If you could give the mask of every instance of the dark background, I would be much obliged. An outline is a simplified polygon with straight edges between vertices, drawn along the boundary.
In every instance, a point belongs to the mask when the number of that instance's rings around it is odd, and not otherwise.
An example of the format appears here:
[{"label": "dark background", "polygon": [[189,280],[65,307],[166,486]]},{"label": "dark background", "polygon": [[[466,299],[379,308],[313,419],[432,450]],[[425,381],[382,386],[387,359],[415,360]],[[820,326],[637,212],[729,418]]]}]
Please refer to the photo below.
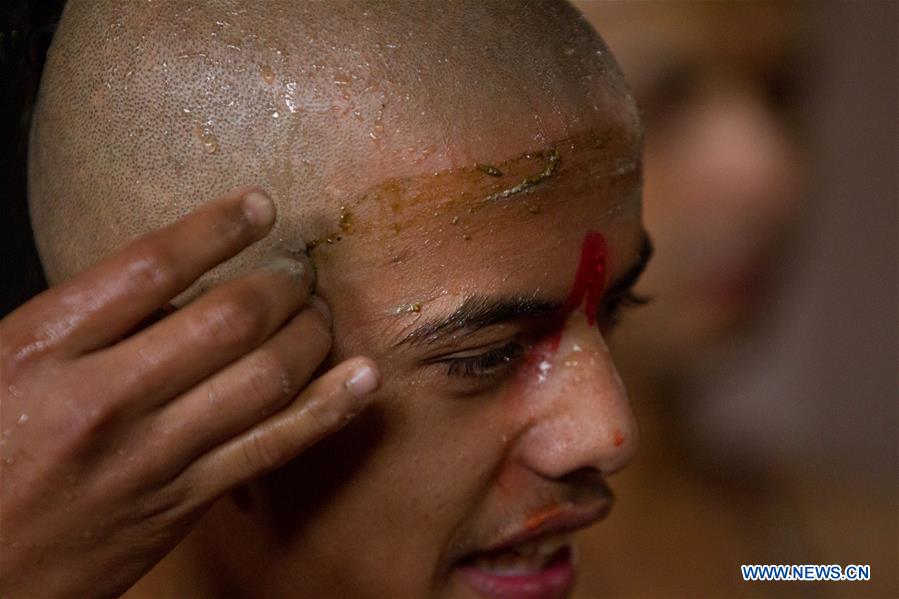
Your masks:
[{"label": "dark background", "polygon": [[3,194],[2,243],[3,282],[0,291],[0,316],[4,316],[17,306],[46,287],[44,278],[33,241],[27,207],[26,185],[27,145],[31,108],[38,89],[40,74],[52,34],[64,4],[64,0],[43,0],[39,1],[7,0],[0,7],[0,74],[3,84],[0,143],[2,147],[0,165]]}]

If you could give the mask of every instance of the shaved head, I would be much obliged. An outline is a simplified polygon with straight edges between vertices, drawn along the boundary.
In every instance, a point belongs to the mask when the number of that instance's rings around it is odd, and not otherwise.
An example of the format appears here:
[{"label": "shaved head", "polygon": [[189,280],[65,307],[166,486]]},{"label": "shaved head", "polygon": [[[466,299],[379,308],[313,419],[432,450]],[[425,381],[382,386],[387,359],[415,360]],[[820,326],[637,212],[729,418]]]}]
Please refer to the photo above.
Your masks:
[{"label": "shaved head", "polygon": [[[29,172],[30,207],[39,250],[50,281],[56,282],[89,265],[136,235],[169,222],[235,186],[257,185],[271,192],[281,215],[273,238],[314,240],[339,229],[342,207],[357,205],[376,186],[481,163],[497,162],[549,148],[590,128],[583,113],[610,113],[610,99],[622,95],[623,83],[600,38],[571,6],[556,2],[333,3],[213,1],[206,2],[73,1],[68,4],[49,55],[34,123]],[[546,156],[522,167],[524,174],[542,169]]]},{"label": "shaved head", "polygon": [[[331,309],[333,342],[323,367],[360,354],[375,361],[383,376],[372,410],[270,476],[251,483],[249,506],[219,500],[195,530],[149,577],[147,585],[212,580],[231,596],[340,596],[469,597],[493,567],[477,561],[520,531],[556,532],[600,518],[609,500],[601,478],[623,467],[636,447],[636,428],[603,337],[645,259],[646,235],[641,223],[641,130],[632,98],[605,45],[575,9],[562,2],[453,1],[429,2],[70,1],[51,49],[34,122],[30,167],[30,201],[37,241],[49,278],[55,282],[83,269],[136,235],[160,226],[235,187],[254,185],[268,190],[278,207],[274,233],[201,279],[179,302],[259,261],[274,241],[309,245],[316,268],[315,292]],[[145,596],[203,596],[194,588],[147,590]],[[545,596],[561,596],[565,582],[554,574]]]}]

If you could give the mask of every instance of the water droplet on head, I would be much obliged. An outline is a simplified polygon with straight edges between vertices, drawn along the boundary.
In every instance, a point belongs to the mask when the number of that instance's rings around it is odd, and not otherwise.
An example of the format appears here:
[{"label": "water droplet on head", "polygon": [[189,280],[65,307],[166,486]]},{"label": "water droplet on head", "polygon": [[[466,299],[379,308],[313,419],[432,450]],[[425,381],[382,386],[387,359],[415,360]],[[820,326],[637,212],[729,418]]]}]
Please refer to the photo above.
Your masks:
[{"label": "water droplet on head", "polygon": [[348,85],[351,81],[351,77],[343,72],[338,72],[333,79],[333,84],[340,86],[344,86]]},{"label": "water droplet on head", "polygon": [[271,85],[273,84],[276,78],[276,74],[270,66],[266,64],[261,67],[261,73],[262,77],[266,84]]},{"label": "water droplet on head", "polygon": [[284,99],[286,105],[291,113],[295,113],[297,110],[297,105],[295,95],[297,83],[293,81],[289,82],[285,85],[286,93]]},{"label": "water droplet on head", "polygon": [[217,152],[218,148],[218,142],[212,131],[208,122],[202,125],[198,125],[194,127],[194,135],[200,140],[204,147],[205,152],[208,154],[213,154]]},{"label": "water droplet on head", "polygon": [[27,414],[25,413],[21,413],[17,421],[18,426],[19,425],[23,425],[27,422],[29,418]]},{"label": "water droplet on head", "polygon": [[340,206],[339,213],[339,224],[340,228],[343,232],[348,234],[353,232],[353,216],[351,212],[344,206]]}]

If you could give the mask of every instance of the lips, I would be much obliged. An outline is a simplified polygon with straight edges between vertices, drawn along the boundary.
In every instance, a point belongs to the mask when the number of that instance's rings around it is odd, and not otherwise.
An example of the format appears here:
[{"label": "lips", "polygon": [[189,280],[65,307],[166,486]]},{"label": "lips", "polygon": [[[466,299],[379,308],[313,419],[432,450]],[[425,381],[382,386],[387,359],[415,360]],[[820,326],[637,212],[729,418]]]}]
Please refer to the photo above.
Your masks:
[{"label": "lips", "polygon": [[496,599],[545,599],[566,597],[573,588],[576,575],[573,558],[573,550],[569,547],[563,547],[551,556],[540,557],[538,563],[531,558],[510,555],[491,558],[477,557],[468,565],[460,565],[458,569],[459,574],[468,585],[480,595]]},{"label": "lips", "polygon": [[573,531],[589,526],[606,515],[611,504],[604,502],[588,508],[555,508],[549,512],[542,510],[537,513],[547,513],[534,525],[533,519],[527,519],[499,541],[490,545],[486,549],[469,554],[458,563],[456,572],[467,585],[481,596],[497,599],[542,599],[568,596],[573,587],[576,574],[572,537]]},{"label": "lips", "polygon": [[567,534],[545,536],[540,539],[523,543],[504,549],[488,552],[483,552],[472,555],[467,562],[471,567],[492,575],[506,577],[537,575],[555,561],[562,554],[570,551],[572,543],[572,534]]}]

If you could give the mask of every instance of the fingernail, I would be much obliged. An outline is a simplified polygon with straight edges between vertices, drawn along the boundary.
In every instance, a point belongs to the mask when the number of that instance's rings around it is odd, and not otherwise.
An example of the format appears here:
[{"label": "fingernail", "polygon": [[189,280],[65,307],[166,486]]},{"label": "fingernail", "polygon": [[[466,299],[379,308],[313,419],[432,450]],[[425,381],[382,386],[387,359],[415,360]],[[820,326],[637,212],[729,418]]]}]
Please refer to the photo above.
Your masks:
[{"label": "fingernail", "polygon": [[331,319],[331,312],[329,307],[323,299],[316,295],[310,296],[308,301],[312,306],[318,310],[330,321]]},{"label": "fingernail", "polygon": [[275,208],[274,204],[270,198],[264,194],[258,191],[251,191],[243,197],[242,207],[249,221],[254,225],[258,227],[266,227],[272,224],[275,218]]},{"label": "fingernail", "polygon": [[314,283],[313,278],[314,273],[309,258],[304,255],[294,256],[282,254],[274,254],[269,256],[265,263],[265,267],[274,270],[284,272],[291,276],[296,282],[300,284],[310,292]]},{"label": "fingernail", "polygon": [[[277,265],[293,263],[294,266],[287,266],[289,271],[298,275],[297,280],[306,283],[306,289],[310,294],[314,288],[316,272],[314,265],[305,249],[305,245],[300,239],[298,243],[292,242],[288,242],[283,239],[279,239],[272,246],[268,256],[268,262]],[[295,264],[300,264],[302,268],[298,269]]]},{"label": "fingernail", "polygon": [[360,397],[369,394],[377,389],[379,385],[379,376],[372,367],[365,365],[356,370],[350,378],[345,383],[346,388],[356,397]]}]

